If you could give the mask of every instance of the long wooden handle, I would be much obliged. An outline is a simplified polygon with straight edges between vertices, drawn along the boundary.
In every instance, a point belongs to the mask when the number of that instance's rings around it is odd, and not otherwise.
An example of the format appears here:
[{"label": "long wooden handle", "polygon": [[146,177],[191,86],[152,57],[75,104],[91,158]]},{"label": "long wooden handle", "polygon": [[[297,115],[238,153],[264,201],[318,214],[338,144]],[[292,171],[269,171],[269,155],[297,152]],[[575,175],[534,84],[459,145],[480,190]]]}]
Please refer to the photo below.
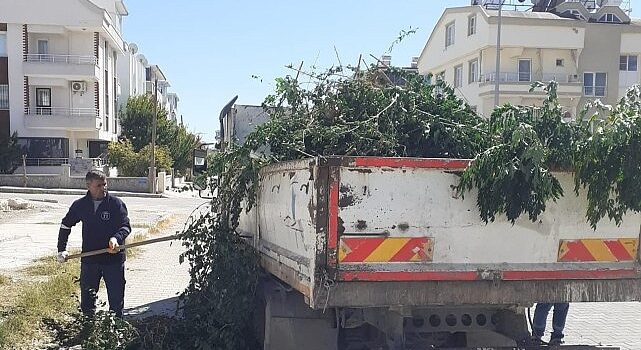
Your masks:
[{"label": "long wooden handle", "polygon": [[[178,239],[180,235],[176,234],[174,235],[156,238],[151,239],[118,246],[116,249],[120,251],[129,248],[155,243],[172,240]],[[70,255],[66,257],[65,261],[68,260],[78,258],[97,255],[101,254],[108,253],[110,249],[106,248],[103,249],[91,251],[75,254]]]}]

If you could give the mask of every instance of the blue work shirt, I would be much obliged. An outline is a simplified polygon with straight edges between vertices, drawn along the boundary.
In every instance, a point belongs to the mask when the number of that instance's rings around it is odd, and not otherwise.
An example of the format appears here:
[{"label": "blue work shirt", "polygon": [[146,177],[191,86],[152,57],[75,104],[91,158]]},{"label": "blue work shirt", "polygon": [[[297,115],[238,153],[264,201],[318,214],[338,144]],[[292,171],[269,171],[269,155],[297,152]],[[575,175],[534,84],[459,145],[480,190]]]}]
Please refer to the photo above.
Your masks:
[{"label": "blue work shirt", "polygon": [[[121,246],[131,231],[130,223],[126,206],[122,200],[106,192],[105,197],[94,212],[94,201],[89,192],[85,196],[75,201],[71,206],[62,221],[58,239],[58,252],[66,250],[67,243],[71,228],[82,221],[82,252],[86,252],[108,248],[110,237],[115,237]],[[91,263],[114,264],[122,263],[127,259],[124,250],[114,254],[106,253],[93,256],[83,257],[80,261]]]}]

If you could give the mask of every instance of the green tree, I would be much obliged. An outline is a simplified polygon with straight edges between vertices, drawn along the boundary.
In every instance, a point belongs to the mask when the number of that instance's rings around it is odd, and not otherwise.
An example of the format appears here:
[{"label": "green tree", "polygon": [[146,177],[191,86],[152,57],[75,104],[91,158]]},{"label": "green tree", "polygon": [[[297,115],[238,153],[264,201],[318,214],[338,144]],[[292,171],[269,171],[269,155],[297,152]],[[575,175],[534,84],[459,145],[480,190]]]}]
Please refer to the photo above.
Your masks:
[{"label": "green tree", "polygon": [[[147,145],[151,144],[154,113],[154,97],[150,95],[143,95],[129,98],[124,108],[120,112],[120,121],[122,130],[121,135],[121,139],[126,139],[130,141],[135,151],[137,152]],[[160,106],[157,106],[157,144],[168,146],[172,141],[175,130],[175,124],[169,120],[166,110]]]},{"label": "green tree", "polygon": [[192,155],[193,149],[197,148],[201,142],[201,138],[194,134],[189,132],[185,126],[180,125],[174,128],[174,136],[171,141],[167,146],[171,156],[174,161],[173,167],[179,174],[184,175],[186,174],[188,169],[192,168]]},{"label": "green tree", "polygon": [[18,139],[17,133],[15,132],[9,137],[0,137],[0,174],[12,174],[17,168],[18,161],[20,157],[20,148],[17,143]]},{"label": "green tree", "polygon": [[[135,151],[131,142],[127,140],[119,142],[113,142],[108,145],[108,157],[109,163],[118,168],[121,175],[125,176],[140,177],[144,177],[148,175],[148,169],[151,165],[151,146],[147,145],[138,152]],[[162,169],[169,170],[172,166],[172,160],[168,150],[165,146],[156,146],[156,165],[158,169]]]},{"label": "green tree", "polygon": [[[191,153],[200,143],[200,138],[196,135],[192,133],[183,125],[178,125],[169,119],[166,110],[159,105],[157,119],[157,136],[156,143],[157,145],[166,147],[177,171],[183,175],[191,166]],[[151,143],[153,118],[154,116],[154,97],[149,95],[134,97],[129,98],[125,107],[120,113],[122,131],[121,136],[121,141],[126,140],[130,141],[134,152],[138,152]]]}]

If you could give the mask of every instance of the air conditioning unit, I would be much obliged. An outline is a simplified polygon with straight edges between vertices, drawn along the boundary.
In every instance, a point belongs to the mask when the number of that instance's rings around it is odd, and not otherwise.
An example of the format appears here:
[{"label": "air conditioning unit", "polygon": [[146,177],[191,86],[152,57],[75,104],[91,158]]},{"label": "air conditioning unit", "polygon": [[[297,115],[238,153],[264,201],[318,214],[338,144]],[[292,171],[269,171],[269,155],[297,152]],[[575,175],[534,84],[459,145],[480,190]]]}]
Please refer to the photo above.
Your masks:
[{"label": "air conditioning unit", "polygon": [[86,91],[86,82],[82,81],[72,81],[71,84],[71,88],[72,92],[77,93],[79,92],[82,93]]}]

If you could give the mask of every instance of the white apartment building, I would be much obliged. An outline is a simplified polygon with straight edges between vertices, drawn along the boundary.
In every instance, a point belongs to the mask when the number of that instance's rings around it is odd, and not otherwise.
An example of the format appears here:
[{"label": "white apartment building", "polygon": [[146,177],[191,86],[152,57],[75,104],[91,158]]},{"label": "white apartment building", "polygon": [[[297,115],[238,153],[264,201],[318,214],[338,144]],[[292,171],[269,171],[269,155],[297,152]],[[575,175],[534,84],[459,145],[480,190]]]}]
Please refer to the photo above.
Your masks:
[{"label": "white apartment building", "polygon": [[456,93],[485,116],[489,116],[495,105],[495,80],[500,79],[500,104],[540,105],[544,97],[543,91],[529,92],[532,81],[558,81],[560,102],[573,116],[589,100],[600,99],[605,103],[614,105],[628,87],[640,81],[638,58],[641,53],[641,21],[630,19],[619,5],[621,1],[598,1],[603,6],[598,6],[594,0],[536,0],[533,9],[520,11],[503,6],[501,36],[500,71],[496,73],[496,56],[498,21],[498,11],[487,6],[475,5],[446,9],[433,30],[418,60],[419,74],[431,74],[438,79],[443,79],[456,89]]},{"label": "white apartment building", "polygon": [[146,68],[149,64],[145,56],[139,52],[138,46],[134,43],[124,44],[124,59],[118,60],[117,67],[117,71],[121,85],[121,93],[119,103],[119,108],[126,104],[127,100],[130,96],[140,96],[146,94]]},{"label": "white apartment building", "polygon": [[158,96],[157,97],[159,108],[163,108],[167,110],[168,116],[173,122],[177,122],[177,117],[179,117],[178,108],[179,99],[177,94],[167,91],[171,85],[158,65],[150,65],[144,55],[140,53],[137,45],[133,43],[125,44],[124,59],[119,60],[117,70],[122,87],[121,88],[122,93],[118,102],[118,109],[124,108],[129,97],[140,96],[146,94],[154,94],[154,85],[157,79]]},{"label": "white apartment building", "polygon": [[171,92],[167,94],[167,96],[168,118],[175,123],[178,124],[180,117],[180,115],[178,109],[179,98],[177,94],[172,92]]},{"label": "white apartment building", "polygon": [[154,87],[157,91],[157,101],[159,108],[164,108],[167,112],[168,118],[177,124],[178,112],[178,105],[179,99],[177,94],[169,91],[171,85],[167,78],[158,65],[148,65],[146,68],[146,91],[150,94],[154,95]]},{"label": "white apartment building", "polygon": [[0,131],[5,134],[17,131],[21,145],[26,153],[28,165],[38,166],[66,164],[70,158],[81,157],[95,158],[104,154],[108,142],[116,140],[118,131],[117,100],[121,87],[117,71],[118,61],[124,58],[124,48],[122,36],[122,19],[129,14],[122,0],[0,0],[0,110]]}]

